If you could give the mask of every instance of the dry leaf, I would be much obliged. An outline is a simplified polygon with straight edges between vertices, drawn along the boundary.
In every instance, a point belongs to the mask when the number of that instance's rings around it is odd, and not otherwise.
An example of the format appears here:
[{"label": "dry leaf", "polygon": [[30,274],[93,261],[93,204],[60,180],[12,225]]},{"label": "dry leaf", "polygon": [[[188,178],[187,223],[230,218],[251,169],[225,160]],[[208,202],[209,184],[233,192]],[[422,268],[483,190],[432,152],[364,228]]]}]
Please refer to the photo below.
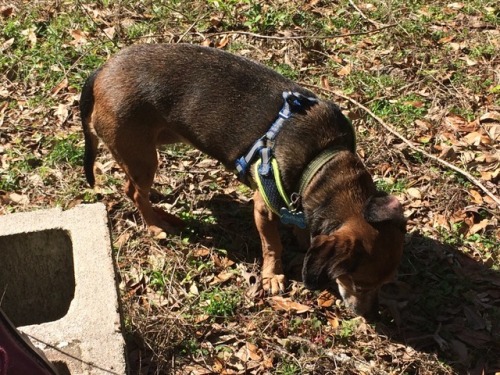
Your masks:
[{"label": "dry leaf", "polygon": [[463,137],[463,139],[467,144],[472,145],[478,146],[481,142],[481,134],[478,132],[472,132]]},{"label": "dry leaf", "polygon": [[115,247],[120,248],[127,243],[131,236],[131,233],[129,232],[122,232],[113,244]]},{"label": "dry leaf", "polygon": [[286,298],[279,296],[274,296],[269,299],[269,302],[275,311],[294,311],[298,314],[304,313],[309,311],[312,309],[309,306],[292,301],[290,298]]},{"label": "dry leaf", "polygon": [[422,197],[420,190],[416,188],[411,187],[406,190],[408,191],[406,191],[409,196],[416,199],[421,199]]},{"label": "dry leaf", "polygon": [[500,139],[500,124],[486,124],[484,125],[483,125],[489,137],[492,141],[499,141]]},{"label": "dry leaf", "polygon": [[225,47],[229,42],[229,37],[228,35],[224,35],[224,36],[217,44],[217,48],[221,49]]},{"label": "dry leaf", "polygon": [[63,89],[67,88],[68,86],[68,79],[65,77],[62,81],[51,90],[51,94],[54,96],[55,96]]},{"label": "dry leaf", "polygon": [[408,106],[411,106],[417,108],[421,108],[425,106],[424,102],[420,101],[405,101],[404,104]]},{"label": "dry leaf", "polygon": [[214,281],[213,279],[210,283],[210,285],[212,285],[220,284],[228,280],[234,276],[234,273],[225,271],[222,271],[222,272],[215,276]]},{"label": "dry leaf", "polygon": [[477,224],[473,224],[469,229],[468,234],[471,235],[472,235],[486,228],[490,222],[488,219],[483,219],[485,220],[482,220],[478,223]]},{"label": "dry leaf", "polygon": [[106,36],[110,39],[113,40],[113,39],[115,35],[115,27],[108,27],[110,28],[105,28],[103,31]]},{"label": "dry leaf", "polygon": [[212,370],[217,373],[221,373],[225,366],[225,364],[223,360],[217,357],[215,357],[213,367],[212,365]]},{"label": "dry leaf", "polygon": [[207,368],[200,365],[189,365],[184,368],[187,374],[198,375],[209,375],[213,374],[213,371],[211,369],[207,369]]},{"label": "dry leaf", "polygon": [[329,90],[330,90],[330,88],[329,81],[327,76],[322,76],[321,79],[321,86],[326,89]]},{"label": "dry leaf", "polygon": [[423,120],[418,119],[414,121],[417,126],[423,129],[427,130],[432,129],[432,126],[430,122]]},{"label": "dry leaf", "polygon": [[491,111],[484,114],[479,118],[479,120],[481,123],[486,122],[500,122],[500,113],[495,111]]},{"label": "dry leaf", "polygon": [[203,40],[201,43],[202,46],[209,47],[213,45],[212,39],[211,41],[208,37],[207,39]]},{"label": "dry leaf", "polygon": [[197,258],[201,257],[205,257],[209,255],[210,254],[210,250],[207,248],[198,248],[194,250],[193,250],[191,254],[192,256]]},{"label": "dry leaf", "polygon": [[224,269],[232,266],[236,263],[235,262],[227,257],[221,257],[217,255],[214,255],[212,259],[214,261],[214,265],[217,267],[224,268]]},{"label": "dry leaf", "polygon": [[155,234],[154,239],[159,240],[166,239],[167,237],[167,235],[165,231],[163,231],[159,232],[156,236]]},{"label": "dry leaf", "polygon": [[323,291],[318,297],[317,302],[319,307],[326,308],[331,307],[334,303],[336,299],[331,293],[327,291]]},{"label": "dry leaf", "polygon": [[453,3],[451,3],[446,6],[449,8],[455,10],[459,10],[463,8],[464,6],[464,4],[463,3],[455,2]]},{"label": "dry leaf", "polygon": [[458,115],[454,114],[448,114],[444,119],[444,121],[445,125],[454,130],[460,132],[469,132],[473,131],[477,129],[477,123],[473,122],[469,122],[464,118]]},{"label": "dry leaf", "polygon": [[481,204],[483,203],[483,200],[481,195],[478,191],[474,190],[469,190],[469,194],[472,196],[474,203]]},{"label": "dry leaf", "polygon": [[10,193],[9,196],[10,201],[13,203],[20,205],[25,205],[29,203],[29,199],[28,196],[15,193]]},{"label": "dry leaf", "polygon": [[481,179],[485,181],[491,181],[493,176],[493,173],[490,171],[481,171]]},{"label": "dry leaf", "polygon": [[199,291],[197,286],[196,283],[193,282],[190,286],[189,289],[189,293],[193,295],[199,295]]},{"label": "dry leaf", "polygon": [[474,60],[473,60],[466,56],[467,57],[463,57],[459,59],[465,61],[468,66],[474,66],[478,64],[478,62]]},{"label": "dry leaf", "polygon": [[238,358],[242,361],[245,362],[252,360],[253,361],[257,361],[261,362],[262,358],[258,353],[259,348],[255,345],[251,343],[247,342],[244,346],[241,347],[235,355]]},{"label": "dry leaf", "polygon": [[72,30],[71,29],[70,34],[73,38],[73,41],[70,42],[71,45],[78,46],[82,46],[88,43],[88,42],[86,38],[86,33],[80,30]]},{"label": "dry leaf", "polygon": [[37,41],[37,37],[35,33],[36,29],[37,28],[33,26],[29,28],[22,31],[21,30],[21,34],[27,37],[29,42],[30,42],[31,47],[33,47],[36,45]]},{"label": "dry leaf", "polygon": [[341,68],[341,69],[337,71],[338,76],[346,76],[350,74],[352,69],[351,65],[347,65]]},{"label": "dry leaf", "polygon": [[453,36],[449,36],[441,38],[438,42],[440,44],[446,44],[452,41],[455,37],[454,34]]},{"label": "dry leaf", "polygon": [[333,329],[337,329],[339,327],[340,323],[339,319],[338,319],[337,315],[330,311],[329,310],[326,314],[326,317],[329,324]]},{"label": "dry leaf", "polygon": [[0,50],[0,51],[4,51],[10,48],[13,44],[15,40],[14,38],[11,38],[2,43]]},{"label": "dry leaf", "polygon": [[5,18],[9,17],[13,14],[14,10],[14,8],[12,5],[8,5],[3,7],[0,9],[0,15]]}]

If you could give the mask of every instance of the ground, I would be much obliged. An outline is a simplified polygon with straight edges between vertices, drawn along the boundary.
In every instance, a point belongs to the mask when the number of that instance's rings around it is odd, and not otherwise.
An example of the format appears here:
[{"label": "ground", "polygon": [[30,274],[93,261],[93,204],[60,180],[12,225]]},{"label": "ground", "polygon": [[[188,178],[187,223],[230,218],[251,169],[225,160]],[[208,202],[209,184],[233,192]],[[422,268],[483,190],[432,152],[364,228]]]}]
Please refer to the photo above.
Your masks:
[{"label": "ground", "polygon": [[[130,1],[36,1],[3,0],[0,9],[0,214],[61,206],[65,209],[81,203],[105,202],[110,216],[131,370],[133,374],[487,374],[500,372],[500,287],[499,174],[500,100],[499,9],[496,1],[470,0],[460,2],[432,1],[284,0]],[[182,217],[188,225],[180,236],[148,236],[140,217],[122,190],[123,174],[104,148],[99,152],[97,189],[88,188],[82,172],[83,141],[78,106],[80,91],[86,77],[120,48],[131,44],[152,42],[203,44],[252,58],[303,84],[322,97],[337,102],[352,120],[358,136],[358,152],[380,188],[397,196],[404,205],[408,223],[404,257],[397,280],[382,291],[382,320],[371,324],[349,313],[334,293],[307,291],[299,280],[303,256],[288,228],[283,228],[286,273],[291,281],[286,294],[269,298],[255,287],[260,268],[260,244],[252,219],[251,193],[217,162],[183,145],[160,150],[160,165],[152,198],[156,204]]]}]

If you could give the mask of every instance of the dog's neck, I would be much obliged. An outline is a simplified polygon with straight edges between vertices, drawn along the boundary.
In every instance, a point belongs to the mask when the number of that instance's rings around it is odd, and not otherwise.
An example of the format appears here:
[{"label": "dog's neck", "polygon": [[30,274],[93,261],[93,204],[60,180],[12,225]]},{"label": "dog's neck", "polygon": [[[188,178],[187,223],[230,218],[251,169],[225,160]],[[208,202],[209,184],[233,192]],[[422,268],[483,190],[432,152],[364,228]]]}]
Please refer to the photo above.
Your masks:
[{"label": "dog's neck", "polygon": [[274,153],[279,163],[285,191],[294,192],[307,165],[322,152],[326,149],[334,147],[344,147],[348,149],[354,148],[355,142],[355,136],[351,125],[336,105],[324,101],[320,101],[310,108],[306,115],[301,114],[290,118],[277,138]]},{"label": "dog's neck", "polygon": [[302,196],[302,204],[311,235],[328,234],[351,217],[360,214],[367,199],[376,193],[376,187],[370,175],[358,157],[350,151],[340,151],[327,163],[321,168],[305,189]]}]

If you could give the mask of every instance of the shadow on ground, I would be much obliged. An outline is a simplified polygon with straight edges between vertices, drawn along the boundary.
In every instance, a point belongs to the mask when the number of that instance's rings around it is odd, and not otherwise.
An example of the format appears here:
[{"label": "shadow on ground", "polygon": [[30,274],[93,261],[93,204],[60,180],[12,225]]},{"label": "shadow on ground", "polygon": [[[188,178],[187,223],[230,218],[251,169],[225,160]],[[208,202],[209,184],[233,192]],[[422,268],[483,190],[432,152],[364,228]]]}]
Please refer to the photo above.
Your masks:
[{"label": "shadow on ground", "polygon": [[405,255],[400,270],[399,281],[387,287],[382,294],[386,298],[388,313],[377,328],[380,333],[388,335],[392,339],[411,346],[417,350],[437,353],[440,360],[449,364],[459,373],[478,374],[500,372],[500,273],[493,271],[487,266],[470,258],[452,247],[423,236],[410,234],[405,249]]},{"label": "shadow on ground", "polygon": [[[384,311],[380,322],[376,324],[376,331],[393,341],[410,346],[416,350],[436,354],[439,359],[449,365],[459,374],[493,374],[500,371],[500,273],[460,252],[452,247],[427,237],[415,234],[407,234],[405,253],[397,282],[387,285],[381,293],[381,300]],[[198,242],[210,241],[207,245],[228,249],[228,255],[237,261],[251,262],[260,259],[260,241],[253,222],[253,206],[251,202],[242,203],[227,195],[218,195],[201,204],[210,209],[217,221],[216,225],[200,225]],[[298,247],[289,230],[283,229],[284,257],[285,272],[290,279],[300,280],[300,271],[304,254]]]}]

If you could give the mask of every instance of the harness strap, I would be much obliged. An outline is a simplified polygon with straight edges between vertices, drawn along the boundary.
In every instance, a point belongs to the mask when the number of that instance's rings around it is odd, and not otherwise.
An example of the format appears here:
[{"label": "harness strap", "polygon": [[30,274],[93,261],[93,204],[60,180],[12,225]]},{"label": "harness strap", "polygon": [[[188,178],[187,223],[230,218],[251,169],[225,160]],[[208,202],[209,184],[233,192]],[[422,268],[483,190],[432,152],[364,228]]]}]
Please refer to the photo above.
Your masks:
[{"label": "harness strap", "polygon": [[258,152],[263,160],[260,173],[269,174],[271,167],[269,163],[272,157],[272,151],[274,147],[274,140],[282,128],[286,119],[290,118],[293,114],[318,102],[318,98],[308,97],[298,92],[284,91],[282,95],[284,103],[279,113],[278,117],[267,132],[253,144],[249,151],[243,156],[235,160],[236,168],[240,181],[245,181],[249,166],[255,158]]},{"label": "harness strap", "polygon": [[[274,214],[278,215],[284,224],[292,224],[305,229],[307,225],[301,203],[301,197],[304,191],[317,172],[337,154],[341,149],[349,149],[354,153],[356,148],[355,137],[353,143],[350,147],[342,146],[333,146],[324,150],[309,163],[302,174],[298,188],[298,192],[294,192],[291,196],[287,195],[283,187],[277,161],[273,156],[274,141],[288,118],[305,107],[317,103],[318,99],[311,97],[306,97],[298,92],[283,92],[284,103],[276,120],[265,134],[255,142],[247,153],[235,161],[239,179],[245,181],[248,170],[258,153],[260,157],[254,164],[254,178],[260,192],[267,206]],[[354,138],[355,136],[354,129],[349,121]]]},{"label": "harness strap", "polygon": [[289,197],[286,193],[282,183],[277,161],[274,157],[270,162],[271,168],[268,174],[265,175],[260,173],[263,161],[259,160],[254,164],[255,172],[255,179],[259,190],[268,208],[279,217],[284,224],[292,224],[303,229],[307,226],[304,213],[303,213],[300,200],[304,191],[312,179],[322,167],[336,156],[339,151],[346,149],[345,146],[331,146],[323,151],[308,164],[302,175],[299,185],[298,193],[294,193]]},{"label": "harness strap", "polygon": [[259,171],[262,165],[262,160],[257,161],[254,166],[257,185],[266,204],[271,210],[275,214],[279,215],[279,211],[281,207],[288,207],[290,203],[289,199],[286,194],[281,183],[281,179],[277,161],[273,158],[270,163],[271,167],[270,173],[266,175],[262,175]]},{"label": "harness strap", "polygon": [[255,142],[249,152],[245,155],[241,157],[236,160],[236,169],[240,180],[243,181],[248,169],[256,154],[263,148],[264,148],[265,144],[264,138],[261,138]]},{"label": "harness strap", "polygon": [[[304,213],[295,207],[296,202],[291,200],[286,193],[282,185],[281,178],[277,161],[274,157],[270,163],[271,169],[268,175],[262,175],[259,171],[262,165],[262,160],[258,160],[254,165],[255,171],[255,179],[259,190],[267,207],[280,218],[282,223],[294,225],[302,229],[305,229],[307,225]],[[293,193],[292,200],[294,195]]]}]

